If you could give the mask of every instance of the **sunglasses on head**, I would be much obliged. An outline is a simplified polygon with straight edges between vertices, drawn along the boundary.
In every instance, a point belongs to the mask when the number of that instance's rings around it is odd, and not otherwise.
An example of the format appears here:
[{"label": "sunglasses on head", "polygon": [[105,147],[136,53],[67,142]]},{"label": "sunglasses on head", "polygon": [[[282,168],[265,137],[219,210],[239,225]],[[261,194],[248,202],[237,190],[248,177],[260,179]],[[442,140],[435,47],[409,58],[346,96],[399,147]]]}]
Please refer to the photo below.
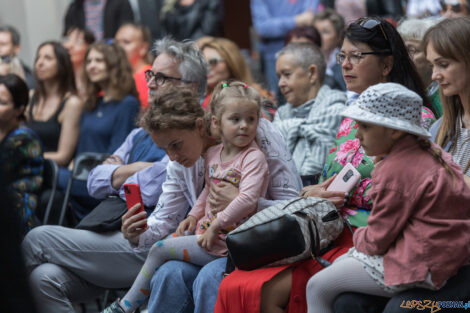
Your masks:
[{"label": "sunglasses on head", "polygon": [[371,18],[367,18],[362,20],[357,23],[362,27],[366,29],[371,31],[377,27],[379,27],[380,30],[385,40],[388,42],[388,38],[383,28],[381,21]]}]

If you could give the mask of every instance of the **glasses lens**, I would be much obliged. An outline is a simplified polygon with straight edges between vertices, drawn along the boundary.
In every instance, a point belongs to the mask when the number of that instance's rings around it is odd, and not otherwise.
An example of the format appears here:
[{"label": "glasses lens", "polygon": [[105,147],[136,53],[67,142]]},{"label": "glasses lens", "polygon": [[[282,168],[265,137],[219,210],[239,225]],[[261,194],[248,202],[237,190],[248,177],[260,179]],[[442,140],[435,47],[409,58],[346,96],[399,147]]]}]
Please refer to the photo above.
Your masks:
[{"label": "glasses lens", "polygon": [[149,81],[154,77],[154,73],[150,70],[147,70],[145,73],[145,78],[147,82],[151,82]]},{"label": "glasses lens", "polygon": [[371,30],[376,27],[376,26],[380,24],[380,22],[376,20],[372,19],[368,19],[368,20],[361,22],[360,25],[365,28]]},{"label": "glasses lens", "polygon": [[452,4],[450,9],[455,13],[460,13],[462,9],[460,4],[454,4],[453,6]]},{"label": "glasses lens", "polygon": [[345,55],[340,53],[337,53],[336,55],[336,59],[337,63],[341,65],[343,62],[345,58]]},{"label": "glasses lens", "polygon": [[217,66],[217,65],[221,60],[217,58],[212,58],[208,60],[208,63],[209,65],[215,67],[213,66]]}]

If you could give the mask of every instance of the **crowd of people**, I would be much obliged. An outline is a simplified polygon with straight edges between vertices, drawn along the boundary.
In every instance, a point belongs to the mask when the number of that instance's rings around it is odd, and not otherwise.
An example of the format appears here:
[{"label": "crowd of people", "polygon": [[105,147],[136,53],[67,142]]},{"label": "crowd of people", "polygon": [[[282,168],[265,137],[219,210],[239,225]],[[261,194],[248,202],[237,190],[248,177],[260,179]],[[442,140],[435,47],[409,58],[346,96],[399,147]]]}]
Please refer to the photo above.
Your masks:
[{"label": "crowd of people", "polygon": [[[75,312],[76,304],[91,301],[108,289],[125,289],[121,297],[102,307],[104,313],[130,313],[147,304],[148,312],[409,312],[399,304],[415,300],[468,301],[470,293],[470,0],[409,1],[404,8],[401,1],[250,0],[255,42],[263,73],[254,73],[253,58],[220,32],[223,6],[215,0],[165,0],[151,6],[142,1],[73,0],[66,14],[62,41],[44,41],[37,49],[32,71],[19,59],[20,35],[13,27],[0,24],[0,178],[6,198],[2,210],[15,227],[11,239],[16,243],[11,260],[21,277],[5,305],[37,312]],[[232,269],[225,237],[252,216],[284,200],[313,197],[329,200],[348,226],[320,256],[329,266],[315,258],[250,270]],[[75,160],[88,151],[105,155],[105,160],[90,171],[87,181],[75,180],[71,187],[65,222],[56,226]],[[43,226],[45,199],[52,195],[45,187],[47,162],[58,164],[57,191],[52,202],[52,219]],[[327,189],[347,165],[356,168],[360,180],[347,192]],[[126,205],[127,184],[139,184],[142,204]],[[18,305],[20,285],[28,281],[32,301]],[[90,217],[103,219],[89,227]]]}]

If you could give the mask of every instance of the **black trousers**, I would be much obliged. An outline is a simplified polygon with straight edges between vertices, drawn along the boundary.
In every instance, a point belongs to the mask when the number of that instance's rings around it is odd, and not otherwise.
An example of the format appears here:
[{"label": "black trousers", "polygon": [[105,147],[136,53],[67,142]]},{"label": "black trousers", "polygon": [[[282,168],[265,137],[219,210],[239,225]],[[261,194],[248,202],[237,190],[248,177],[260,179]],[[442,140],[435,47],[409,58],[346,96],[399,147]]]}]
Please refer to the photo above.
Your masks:
[{"label": "black trousers", "polygon": [[[431,309],[426,308],[419,310],[417,306],[412,309],[404,307],[407,301],[421,300],[424,305],[423,300],[440,301],[462,301],[465,305],[470,299],[470,264],[461,268],[455,276],[449,279],[445,286],[438,291],[434,291],[423,289],[411,289],[400,293],[391,298],[387,298],[367,295],[358,293],[343,293],[335,300],[334,309],[334,313],[347,313],[351,312],[358,313],[396,313],[431,312]],[[465,309],[447,308],[444,306],[439,310],[445,313],[450,312],[465,312]],[[470,301],[468,306],[470,309]]]}]

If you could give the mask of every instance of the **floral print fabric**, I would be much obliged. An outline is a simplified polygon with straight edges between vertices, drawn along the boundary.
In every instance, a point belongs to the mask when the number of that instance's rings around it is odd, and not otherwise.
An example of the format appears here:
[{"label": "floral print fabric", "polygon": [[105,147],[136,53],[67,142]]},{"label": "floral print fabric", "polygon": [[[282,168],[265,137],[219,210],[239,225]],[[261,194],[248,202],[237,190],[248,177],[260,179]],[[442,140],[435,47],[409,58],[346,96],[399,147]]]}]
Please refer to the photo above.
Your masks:
[{"label": "floral print fabric", "polygon": [[42,146],[37,137],[30,129],[21,127],[12,131],[0,144],[1,155],[0,158],[1,169],[7,181],[7,192],[11,196],[12,206],[18,213],[21,219],[22,232],[25,233],[37,224],[35,220],[34,212],[38,204],[38,194],[41,188],[43,179],[42,175],[43,171],[43,163]]},{"label": "floral print fabric", "polygon": [[[321,182],[340,172],[347,163],[351,163],[358,171],[361,175],[361,178],[356,186],[351,191],[344,206],[340,210],[343,216],[354,226],[359,227],[367,225],[367,219],[372,208],[372,202],[368,194],[371,184],[371,173],[374,167],[373,158],[366,155],[355,135],[357,131],[357,125],[353,119],[345,118],[340,125],[335,141],[335,145],[330,151],[319,182]],[[436,120],[431,110],[423,106],[422,111],[422,126],[428,129]]]}]

